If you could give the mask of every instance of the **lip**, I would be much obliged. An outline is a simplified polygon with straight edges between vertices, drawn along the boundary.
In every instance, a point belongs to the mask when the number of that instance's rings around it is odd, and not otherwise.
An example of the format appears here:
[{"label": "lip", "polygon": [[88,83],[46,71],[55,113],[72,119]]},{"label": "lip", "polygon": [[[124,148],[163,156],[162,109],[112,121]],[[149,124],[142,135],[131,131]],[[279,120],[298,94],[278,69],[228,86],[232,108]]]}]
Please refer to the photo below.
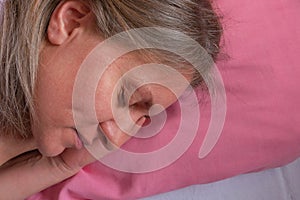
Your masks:
[{"label": "lip", "polygon": [[79,137],[77,130],[75,128],[73,129],[75,133],[75,140],[74,145],[75,143],[75,148],[79,150],[82,149],[83,145],[83,144],[80,138]]}]

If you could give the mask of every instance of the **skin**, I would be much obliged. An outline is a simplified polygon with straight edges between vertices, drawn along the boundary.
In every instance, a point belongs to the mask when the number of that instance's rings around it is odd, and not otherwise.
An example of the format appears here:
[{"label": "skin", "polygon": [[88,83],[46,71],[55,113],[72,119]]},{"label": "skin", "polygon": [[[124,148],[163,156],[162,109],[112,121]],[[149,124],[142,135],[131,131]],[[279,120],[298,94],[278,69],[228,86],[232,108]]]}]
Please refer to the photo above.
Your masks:
[{"label": "skin", "polygon": [[[0,194],[3,199],[21,199],[33,194],[74,175],[84,166],[95,160],[83,146],[78,137],[75,128],[72,112],[72,92],[76,74],[82,62],[94,47],[104,39],[95,31],[94,16],[83,1],[71,0],[61,2],[53,13],[48,27],[47,38],[43,45],[40,55],[40,63],[35,98],[38,120],[34,120],[32,124],[34,139],[24,144],[19,153],[32,149],[38,149],[42,155],[34,155],[13,165],[0,168]],[[120,146],[128,140],[129,136],[122,131],[117,125],[112,114],[111,103],[113,96],[112,91],[120,77],[129,70],[146,62],[136,53],[132,53],[121,57],[107,69],[99,82],[96,94],[96,103],[95,107],[99,125],[105,134],[116,146]],[[129,104],[130,114],[133,121],[140,126],[145,122],[145,118],[148,114],[148,104],[151,98],[151,104],[159,104],[166,108],[176,101],[176,97],[165,87],[153,84],[149,84],[138,89],[130,99]],[[31,179],[25,185],[18,180]],[[17,141],[13,146],[21,145]],[[19,154],[15,152],[10,155]]]},{"label": "skin", "polygon": [[[49,24],[48,34],[51,35],[57,32],[57,27],[64,27],[67,31],[59,33],[53,38],[49,37],[49,41],[45,45],[41,54],[41,66],[39,72],[36,94],[38,121],[33,122],[33,133],[37,141],[39,150],[46,156],[55,156],[61,154],[65,148],[78,148],[77,142],[78,140],[73,119],[72,110],[72,93],[76,75],[81,64],[84,59],[96,45],[103,41],[99,33],[94,31],[93,16],[90,12],[85,15],[84,8],[82,12],[83,17],[78,19],[78,23],[84,24],[79,27],[73,20],[75,16],[81,16],[73,11],[74,16],[66,20],[65,25],[60,24],[54,20]],[[125,73],[139,65],[146,62],[139,58],[136,52],[123,56],[111,65],[107,69],[99,82],[96,94],[96,103],[95,107],[99,125],[103,130],[105,135],[111,139],[117,146],[121,146],[128,138],[117,126],[113,118],[111,103],[113,99],[112,94],[114,88],[117,82]],[[146,108],[139,106],[133,106],[134,103],[145,102],[151,98],[151,104],[159,104],[166,107],[173,103],[176,99],[172,92],[165,87],[154,84],[148,84],[147,86],[139,88],[130,100],[130,111],[133,121],[141,125],[142,118],[149,113]],[[53,19],[56,19],[57,13],[54,13]],[[67,10],[67,16],[71,15]],[[138,95],[143,97],[138,99]],[[148,96],[143,95],[148,93]]]}]

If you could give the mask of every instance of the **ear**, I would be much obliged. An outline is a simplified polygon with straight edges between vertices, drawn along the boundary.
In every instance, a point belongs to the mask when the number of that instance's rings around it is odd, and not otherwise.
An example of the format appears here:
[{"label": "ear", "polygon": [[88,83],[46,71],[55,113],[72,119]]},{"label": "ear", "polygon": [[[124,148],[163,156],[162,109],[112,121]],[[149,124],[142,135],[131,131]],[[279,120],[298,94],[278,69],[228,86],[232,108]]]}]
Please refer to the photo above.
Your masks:
[{"label": "ear", "polygon": [[48,41],[54,45],[60,45],[67,41],[71,35],[76,29],[85,27],[86,23],[90,20],[83,20],[86,18],[90,17],[90,12],[91,14],[89,7],[81,1],[79,0],[69,0],[65,1],[61,1],[61,2],[56,8],[51,16],[47,31]]}]

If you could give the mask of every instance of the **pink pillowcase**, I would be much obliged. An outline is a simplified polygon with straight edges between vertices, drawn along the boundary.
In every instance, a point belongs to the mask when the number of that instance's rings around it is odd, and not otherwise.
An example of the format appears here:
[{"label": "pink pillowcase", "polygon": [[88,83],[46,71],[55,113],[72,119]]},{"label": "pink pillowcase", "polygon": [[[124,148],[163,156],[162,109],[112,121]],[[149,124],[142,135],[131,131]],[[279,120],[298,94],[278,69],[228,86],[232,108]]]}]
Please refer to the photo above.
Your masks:
[{"label": "pink pillowcase", "polygon": [[[225,47],[223,51],[231,57],[227,60],[219,62],[218,67],[222,74],[227,92],[227,115],[223,131],[219,141],[210,154],[203,159],[198,159],[198,153],[207,129],[210,118],[209,108],[202,105],[200,127],[196,138],[187,152],[171,165],[158,171],[140,174],[125,173],[117,171],[105,166],[99,162],[91,164],[83,169],[75,176],[63,182],[33,196],[29,199],[130,199],[134,199],[168,191],[194,184],[206,183],[230,177],[244,173],[280,166],[292,161],[300,156],[300,114],[299,110],[300,94],[298,86],[300,82],[300,56],[300,27],[296,21],[300,16],[300,2],[295,0],[275,1],[255,1],[247,0],[241,1],[229,0],[216,2],[224,15],[225,33]],[[144,141],[134,139],[127,144],[127,148],[142,149],[146,151],[157,149],[168,143],[176,131],[180,116],[178,105],[173,105],[168,111],[168,120],[164,128],[159,135]]]}]

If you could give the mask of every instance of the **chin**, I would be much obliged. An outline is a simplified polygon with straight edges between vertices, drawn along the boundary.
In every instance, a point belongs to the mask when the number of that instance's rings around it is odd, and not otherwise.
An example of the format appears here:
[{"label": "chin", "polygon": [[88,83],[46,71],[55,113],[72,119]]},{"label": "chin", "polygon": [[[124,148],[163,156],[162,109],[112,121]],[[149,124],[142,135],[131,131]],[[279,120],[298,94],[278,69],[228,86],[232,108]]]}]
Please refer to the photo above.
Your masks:
[{"label": "chin", "polygon": [[44,156],[49,157],[54,157],[60,155],[65,149],[65,148],[54,145],[50,146],[51,145],[38,145],[38,149],[40,153]]}]

